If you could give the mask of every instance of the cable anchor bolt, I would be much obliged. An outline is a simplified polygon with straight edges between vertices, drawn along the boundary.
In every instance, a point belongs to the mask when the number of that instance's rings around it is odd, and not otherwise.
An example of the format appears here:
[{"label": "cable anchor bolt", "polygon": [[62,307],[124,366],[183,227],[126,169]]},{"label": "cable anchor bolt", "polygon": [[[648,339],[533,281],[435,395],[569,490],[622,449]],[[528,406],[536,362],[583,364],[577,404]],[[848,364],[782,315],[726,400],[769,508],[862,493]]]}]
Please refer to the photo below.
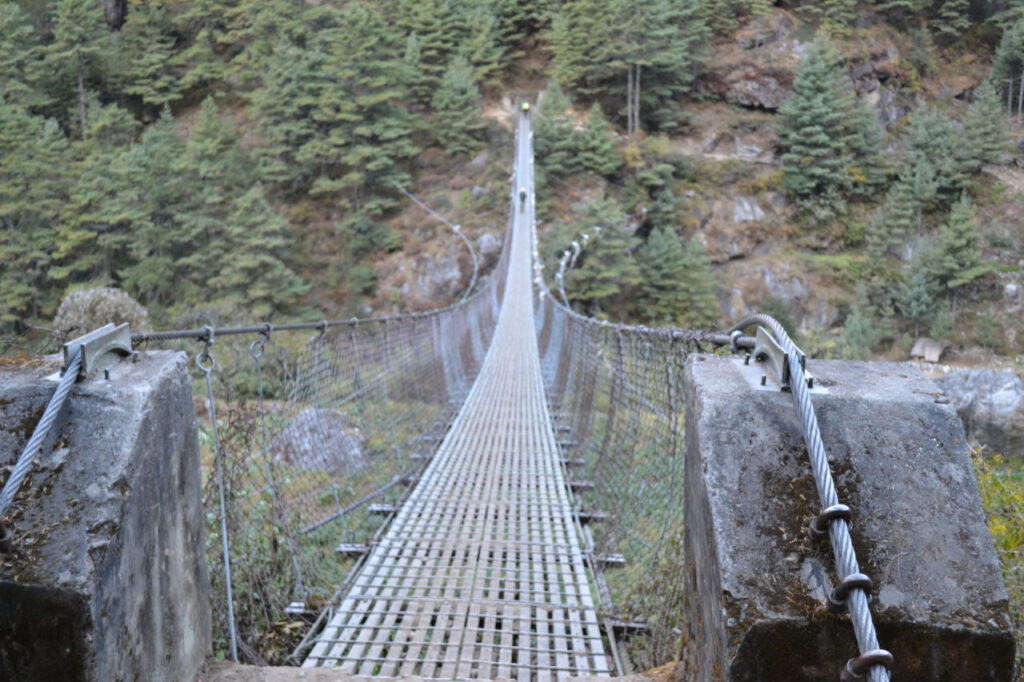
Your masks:
[{"label": "cable anchor bolt", "polygon": [[853,589],[860,589],[864,591],[866,597],[870,600],[870,593],[873,585],[871,579],[866,575],[862,573],[851,573],[842,579],[839,583],[830,593],[828,597],[827,604],[828,610],[835,614],[840,614],[847,611],[847,600],[850,594]]},{"label": "cable anchor bolt", "polygon": [[874,649],[865,652],[856,658],[852,658],[848,660],[844,668],[840,677],[840,682],[861,682],[866,679],[864,674],[872,667],[878,665],[884,666],[887,670],[891,670],[893,662],[893,656],[889,651],[882,649]]}]

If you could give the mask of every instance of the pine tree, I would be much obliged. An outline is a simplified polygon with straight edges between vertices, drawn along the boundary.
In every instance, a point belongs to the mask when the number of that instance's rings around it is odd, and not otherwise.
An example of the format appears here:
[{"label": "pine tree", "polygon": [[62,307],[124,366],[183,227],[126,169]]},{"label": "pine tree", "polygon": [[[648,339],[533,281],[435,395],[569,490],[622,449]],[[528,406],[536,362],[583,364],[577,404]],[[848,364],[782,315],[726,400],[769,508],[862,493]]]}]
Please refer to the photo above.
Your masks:
[{"label": "pine tree", "polygon": [[877,257],[883,256],[906,242],[909,235],[914,231],[917,203],[914,197],[912,186],[908,182],[898,181],[890,187],[883,210],[873,218],[868,230],[868,247],[870,252]]},{"label": "pine tree", "polygon": [[125,67],[126,86],[124,91],[128,94],[140,97],[142,101],[158,110],[164,105],[177,100],[181,95],[181,86],[178,76],[170,70],[170,64],[174,51],[175,41],[171,33],[172,26],[160,8],[145,4],[129,13],[121,30],[121,38],[127,63]]},{"label": "pine tree", "polygon": [[931,267],[931,271],[939,285],[953,294],[953,303],[952,310],[955,315],[957,290],[991,271],[991,265],[982,260],[981,242],[975,223],[973,207],[968,196],[964,194],[952,208],[947,221],[939,230],[937,244]]},{"label": "pine tree", "polygon": [[431,102],[432,107],[435,112],[435,129],[439,142],[450,155],[466,154],[480,147],[478,136],[484,127],[480,93],[474,82],[471,68],[464,58],[458,56],[447,71]]},{"label": "pine tree", "polygon": [[1016,109],[1019,126],[1024,112],[1024,16],[1004,31],[1002,38],[993,56],[993,62],[990,78],[1006,96],[1007,117],[1011,117]]},{"label": "pine tree", "polygon": [[842,167],[847,113],[851,107],[850,99],[840,87],[838,66],[839,55],[828,43],[819,40],[811,46],[794,82],[793,92],[783,103],[779,110],[781,143],[787,149],[782,158],[783,179],[782,187],[788,193],[798,197],[818,196],[843,186],[844,178]]},{"label": "pine tree", "polygon": [[282,39],[269,58],[262,85],[250,94],[249,99],[259,116],[259,133],[264,143],[256,152],[259,161],[261,178],[267,182],[279,183],[287,189],[308,189],[322,166],[304,154],[307,145],[315,144],[322,134],[312,117],[320,106],[322,99],[332,84],[326,73],[328,56],[317,43],[302,48]]},{"label": "pine tree", "polygon": [[0,5],[0,103],[18,103],[28,106],[43,104],[46,99],[34,90],[33,86],[38,75],[42,53],[42,48],[32,27],[30,19],[17,3],[7,2]]},{"label": "pine tree", "polygon": [[47,59],[55,68],[70,71],[75,76],[80,132],[87,128],[86,117],[87,101],[85,84],[87,72],[94,59],[109,46],[107,27],[102,7],[94,0],[59,0],[56,6],[53,21],[54,40],[47,48]]},{"label": "pine tree", "polygon": [[857,4],[855,0],[825,0],[822,5],[823,25],[825,31],[837,36],[844,36],[850,34],[856,15]]},{"label": "pine tree", "polygon": [[500,74],[506,59],[506,51],[502,36],[500,20],[495,14],[490,0],[460,0],[453,10],[459,35],[455,54],[462,58],[472,67],[471,76],[475,83],[494,86],[500,85]]},{"label": "pine tree", "polygon": [[175,22],[180,29],[192,35],[192,42],[175,56],[174,64],[183,69],[180,86],[184,91],[197,85],[207,86],[222,79],[225,73],[225,64],[221,54],[228,40],[229,24],[229,15],[238,0],[191,0],[183,5],[185,10],[175,16]]},{"label": "pine tree", "polygon": [[[404,33],[406,41],[410,35],[415,37],[419,55],[418,76],[410,94],[421,104],[428,105],[447,69],[450,57],[456,48],[458,35],[452,29],[455,24],[451,6],[451,0],[399,0],[398,17],[397,25]],[[403,47],[407,46],[403,40]]]},{"label": "pine tree", "polygon": [[18,104],[0,104],[0,199],[0,240],[0,325],[7,327],[21,319],[37,317],[54,286],[48,272],[56,237],[55,227],[66,198],[68,155],[67,142],[56,121],[35,116]]},{"label": "pine tree", "polygon": [[841,337],[843,342],[843,358],[853,360],[866,360],[870,358],[873,349],[878,340],[878,333],[865,286],[859,285],[854,303],[845,321]]},{"label": "pine tree", "polygon": [[578,162],[576,137],[569,111],[570,103],[557,81],[552,81],[540,99],[534,123],[534,145],[536,162],[549,180],[555,180],[575,172]]},{"label": "pine tree", "polygon": [[255,184],[233,201],[224,226],[224,238],[231,248],[230,255],[219,270],[211,274],[208,284],[212,294],[217,294],[226,306],[236,309],[244,307],[248,315],[264,320],[273,313],[294,307],[308,288],[285,262],[290,253],[292,238],[285,223],[270,207],[259,184]]},{"label": "pine tree", "polygon": [[645,244],[637,251],[636,260],[641,274],[637,284],[639,313],[653,325],[676,326],[689,299],[680,284],[688,276],[686,255],[679,239],[673,231],[657,227],[650,232]]},{"label": "pine tree", "polygon": [[621,210],[612,200],[598,199],[588,203],[584,208],[584,217],[572,225],[574,233],[590,232],[596,234],[590,240],[575,269],[571,270],[566,277],[565,285],[570,300],[584,302],[590,305],[592,310],[599,310],[602,303],[623,293],[625,287],[633,286],[639,275],[639,269],[631,254],[638,241],[629,233],[616,228],[625,221]]},{"label": "pine tree", "polygon": [[123,190],[125,185],[138,179],[119,177],[117,160],[124,148],[132,144],[138,125],[130,113],[114,104],[102,105],[93,96],[88,105],[88,126],[81,140],[73,145],[77,181],[70,191],[57,232],[58,239],[50,272],[51,277],[64,285],[83,282],[104,286],[114,286],[115,269],[122,260],[132,237],[130,226],[123,219]]},{"label": "pine tree", "polygon": [[940,205],[948,205],[957,199],[965,187],[967,179],[963,169],[963,146],[960,133],[950,119],[926,106],[923,106],[910,117],[907,136],[906,168],[913,172],[920,163],[929,163],[933,169],[936,186],[936,197]]},{"label": "pine tree", "polygon": [[926,157],[920,157],[909,175],[908,179],[904,181],[909,187],[915,208],[915,229],[920,230],[922,226],[922,215],[925,209],[929,208],[938,195],[938,183],[934,168]]},{"label": "pine tree", "polygon": [[183,217],[189,214],[191,204],[195,198],[195,182],[187,172],[185,143],[177,133],[175,121],[165,107],[157,123],[149,127],[138,144],[133,145],[118,156],[114,167],[119,183],[113,190],[120,202],[119,208],[132,233],[129,256],[122,265],[117,274],[124,288],[148,305],[165,305],[174,300],[185,300],[178,285],[188,277],[187,267],[179,262],[197,247],[190,242],[183,224]]},{"label": "pine tree", "polygon": [[920,336],[920,324],[929,320],[934,315],[935,307],[935,285],[931,277],[927,262],[919,256],[903,269],[900,282],[895,297],[895,303],[901,315],[907,320],[915,324],[914,338]]},{"label": "pine tree", "polygon": [[604,117],[599,103],[595,102],[592,106],[588,118],[587,123],[579,137],[579,149],[577,157],[580,165],[586,170],[599,175],[608,176],[614,175],[622,165],[623,159],[615,149],[614,133],[611,126]]},{"label": "pine tree", "polygon": [[885,157],[885,131],[877,117],[862,100],[857,99],[848,119],[848,130],[844,141],[846,149],[845,158],[846,162],[844,186],[853,194],[863,196],[873,196],[876,190],[885,182],[887,173]]},{"label": "pine tree", "polygon": [[392,32],[376,9],[354,1],[343,10],[341,24],[323,35],[329,51],[324,71],[333,85],[323,93],[316,109],[312,113],[313,121],[322,134],[304,146],[299,156],[300,161],[315,163],[321,171],[310,192],[317,196],[335,196],[345,193],[349,208],[374,216],[393,205],[395,200],[389,196],[393,182],[406,183],[406,174],[399,163],[419,152],[411,137],[413,124],[410,115],[399,105],[404,96],[405,68],[398,46],[399,37]]},{"label": "pine tree", "polygon": [[969,173],[976,173],[986,164],[996,163],[1007,149],[1008,133],[998,93],[990,80],[985,80],[976,88],[974,101],[969,107],[964,124],[963,153],[964,170]]},{"label": "pine tree", "polygon": [[933,24],[934,30],[948,41],[953,41],[961,37],[970,25],[968,14],[969,6],[969,0],[938,0]]}]

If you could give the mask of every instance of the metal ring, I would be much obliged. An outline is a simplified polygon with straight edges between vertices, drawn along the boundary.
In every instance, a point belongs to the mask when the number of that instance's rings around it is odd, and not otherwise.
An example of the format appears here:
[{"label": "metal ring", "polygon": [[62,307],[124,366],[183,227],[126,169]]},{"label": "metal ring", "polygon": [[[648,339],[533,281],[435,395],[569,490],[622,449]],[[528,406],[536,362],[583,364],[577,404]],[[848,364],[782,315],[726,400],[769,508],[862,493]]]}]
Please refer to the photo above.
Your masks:
[{"label": "metal ring", "polygon": [[730,338],[731,352],[734,354],[738,354],[739,350],[738,344],[738,340],[743,333],[739,330],[735,330],[730,334]]},{"label": "metal ring", "polygon": [[[195,360],[197,367],[205,373],[209,374],[215,367],[215,360],[209,353],[205,351],[198,353]],[[203,363],[208,360],[210,365],[206,366]]]},{"label": "metal ring", "polygon": [[893,656],[889,651],[882,649],[874,649],[865,652],[856,658],[849,659],[844,667],[840,678],[841,682],[861,682],[864,678],[864,674],[871,667],[877,665],[881,665],[890,671],[893,661]]},{"label": "metal ring", "polygon": [[870,592],[872,588],[872,582],[870,578],[862,573],[851,573],[842,579],[839,583],[830,593],[828,597],[828,609],[834,613],[843,613],[847,608],[846,601],[851,591],[858,588],[864,591],[866,596],[870,597]]},{"label": "metal ring", "polygon": [[841,519],[845,521],[849,524],[852,516],[850,508],[846,505],[842,504],[836,504],[825,509],[811,521],[808,531],[809,538],[814,541],[821,541],[828,538],[831,522],[837,519]]}]

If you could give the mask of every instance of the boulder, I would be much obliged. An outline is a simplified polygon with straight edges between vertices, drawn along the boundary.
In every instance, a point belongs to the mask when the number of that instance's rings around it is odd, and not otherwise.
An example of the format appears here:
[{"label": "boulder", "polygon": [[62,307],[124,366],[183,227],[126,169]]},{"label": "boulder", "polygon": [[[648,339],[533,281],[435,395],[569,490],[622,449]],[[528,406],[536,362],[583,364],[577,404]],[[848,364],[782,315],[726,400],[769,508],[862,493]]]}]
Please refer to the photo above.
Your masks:
[{"label": "boulder", "polygon": [[323,469],[328,471],[349,473],[365,468],[368,463],[367,439],[363,432],[344,415],[336,410],[324,408],[309,408],[298,413],[273,440],[271,450],[276,458],[302,469]]},{"label": "boulder", "polygon": [[1024,382],[1016,374],[991,370],[975,369],[971,370],[955,370],[934,381],[946,392],[963,423],[969,439],[972,443],[985,446],[988,451],[1004,454],[1024,455]]}]

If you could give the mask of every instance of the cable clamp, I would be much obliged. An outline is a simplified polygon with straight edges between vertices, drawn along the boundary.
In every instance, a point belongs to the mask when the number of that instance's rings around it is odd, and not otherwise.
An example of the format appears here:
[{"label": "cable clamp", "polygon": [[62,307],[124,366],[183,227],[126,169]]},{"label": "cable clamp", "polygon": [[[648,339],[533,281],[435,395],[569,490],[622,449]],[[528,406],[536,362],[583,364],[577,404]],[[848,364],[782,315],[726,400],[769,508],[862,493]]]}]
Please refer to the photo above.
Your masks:
[{"label": "cable clamp", "polygon": [[79,379],[87,378],[99,372],[110,369],[123,358],[132,354],[130,326],[126,323],[117,326],[109,324],[64,344],[63,349],[64,365],[62,371],[66,371],[80,348],[82,352],[82,360],[79,371]]},{"label": "cable clamp", "polygon": [[870,593],[873,584],[870,578],[866,575],[862,573],[851,573],[842,579],[839,583],[830,593],[828,597],[827,606],[829,611],[836,614],[843,613],[847,610],[847,606],[846,602],[850,594],[853,589],[860,589],[864,591],[866,597],[870,599]]},{"label": "cable clamp", "polygon": [[825,509],[811,521],[808,531],[808,535],[812,541],[819,542],[825,540],[829,537],[829,531],[831,522],[840,518],[850,524],[852,515],[851,510],[847,505],[841,504],[836,504]]},{"label": "cable clamp", "polygon": [[865,678],[864,674],[872,667],[878,665],[884,666],[887,670],[891,670],[893,662],[893,656],[889,651],[882,649],[874,649],[865,652],[856,658],[852,658],[848,660],[844,668],[840,677],[840,682],[862,682]]}]

